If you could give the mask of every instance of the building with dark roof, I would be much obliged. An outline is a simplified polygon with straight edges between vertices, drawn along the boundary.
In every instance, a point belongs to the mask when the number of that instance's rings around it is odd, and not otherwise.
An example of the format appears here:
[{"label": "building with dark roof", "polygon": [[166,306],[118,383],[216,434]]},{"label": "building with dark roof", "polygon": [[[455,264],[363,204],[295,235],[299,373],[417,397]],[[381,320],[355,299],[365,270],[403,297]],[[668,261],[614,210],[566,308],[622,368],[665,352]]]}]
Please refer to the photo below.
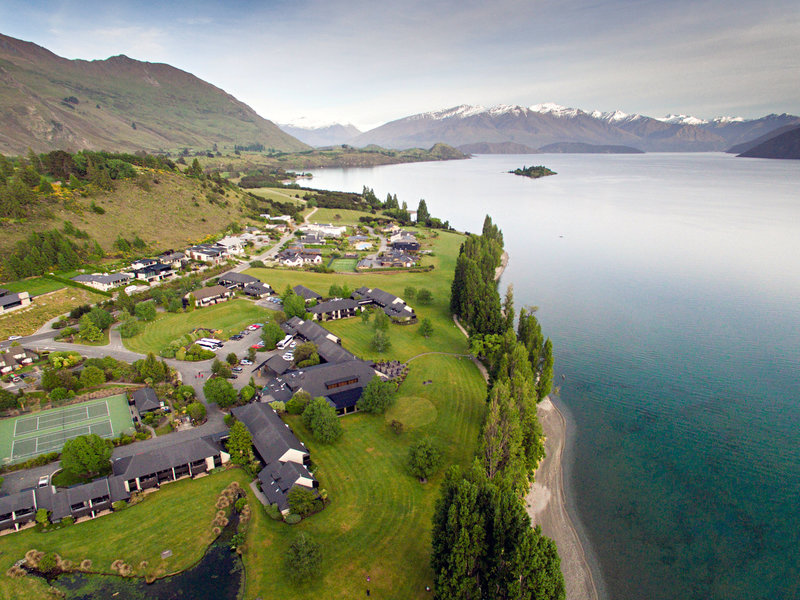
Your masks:
[{"label": "building with dark roof", "polygon": [[319,484],[306,466],[310,463],[310,455],[304,444],[300,442],[289,427],[267,403],[253,403],[232,409],[233,415],[246,426],[251,435],[255,452],[264,466],[258,475],[262,490],[271,504],[277,504],[282,513],[289,511],[288,494],[292,487],[299,485],[312,489],[317,488]]},{"label": "building with dark roof", "polygon": [[189,293],[184,297],[188,300],[190,296],[194,296],[195,307],[203,307],[219,303],[226,301],[232,297],[234,292],[220,285],[216,285],[210,287],[202,288]]},{"label": "building with dark roof", "polygon": [[0,373],[5,374],[29,364],[38,359],[38,355],[34,352],[23,348],[19,346],[10,346],[6,352],[0,353]]},{"label": "building with dark roof", "polygon": [[146,281],[150,283],[167,279],[175,275],[171,265],[162,264],[157,262],[155,263],[144,267],[135,271],[137,279]]},{"label": "building with dark roof", "polygon": [[259,279],[255,277],[241,273],[230,271],[219,276],[218,283],[223,286],[230,288],[233,287],[238,288],[242,288],[250,284],[261,283]]},{"label": "building with dark roof", "polygon": [[154,389],[150,387],[146,387],[136,390],[132,393],[129,402],[133,404],[140,415],[144,415],[145,413],[158,410],[162,407],[160,402]]},{"label": "building with dark roof", "polygon": [[107,291],[125,284],[130,281],[133,275],[129,273],[113,273],[105,274],[83,274],[72,277],[72,280],[102,291]]},{"label": "building with dark roof", "polygon": [[296,294],[304,299],[307,303],[312,300],[316,300],[318,301],[322,299],[322,296],[316,292],[304,286],[300,285],[297,285],[292,288],[295,293]]},{"label": "building with dark roof", "polygon": [[31,304],[31,299],[27,291],[16,293],[10,293],[0,296],[0,314]]},{"label": "building with dark roof", "polygon": [[312,319],[321,321],[336,320],[355,316],[364,309],[358,302],[350,298],[344,299],[337,298],[328,301],[322,302],[308,309],[308,312],[312,315]]},{"label": "building with dark roof", "polygon": [[273,293],[273,289],[269,285],[259,281],[260,282],[245,285],[243,288],[243,292],[247,295],[252,297],[261,298],[265,296],[269,295]]},{"label": "building with dark roof", "polygon": [[293,317],[281,324],[282,329],[289,335],[298,336],[307,341],[317,342],[322,339],[327,339],[337,344],[341,343],[340,338],[336,336],[317,323],[310,320],[304,320],[297,317]]},{"label": "building with dark roof", "polygon": [[386,315],[395,320],[402,321],[406,321],[416,319],[416,315],[413,309],[409,306],[400,298],[388,292],[375,288],[360,287],[352,294],[352,298],[358,301],[361,305],[366,306],[371,304],[380,307]]}]

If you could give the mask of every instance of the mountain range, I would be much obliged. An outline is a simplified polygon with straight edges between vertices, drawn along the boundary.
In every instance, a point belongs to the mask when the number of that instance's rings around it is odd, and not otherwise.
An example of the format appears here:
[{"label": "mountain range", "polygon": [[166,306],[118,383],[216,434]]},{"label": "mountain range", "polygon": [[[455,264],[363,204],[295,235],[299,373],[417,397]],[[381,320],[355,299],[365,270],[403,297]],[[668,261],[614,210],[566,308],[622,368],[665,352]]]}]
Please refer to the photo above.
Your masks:
[{"label": "mountain range", "polygon": [[549,103],[527,107],[508,105],[489,107],[463,105],[443,110],[417,114],[390,122],[357,136],[347,142],[358,147],[374,144],[389,148],[428,147],[439,141],[466,150],[472,147],[506,150],[510,147],[539,149],[549,144],[577,143],[606,146],[619,145],[646,151],[723,151],[733,146],[767,134],[781,127],[800,124],[800,116],[771,114],[758,119],[727,117],[706,120],[684,115],[671,115],[660,119],[638,114],[630,114],[620,111],[606,112],[582,110]]},{"label": "mountain range", "polygon": [[286,151],[307,150],[308,146],[280,129],[231,95],[189,73],[166,64],[137,61],[122,55],[102,60],[87,61],[62,58],[40,46],[0,34],[0,153],[22,154],[30,147],[37,152],[55,149],[155,150],[185,148],[210,149],[214,146],[260,146]]},{"label": "mountain range", "polygon": [[321,124],[319,125],[304,123],[301,118],[298,122],[287,124],[278,124],[279,128],[286,133],[311,146],[320,147],[339,145],[347,143],[362,133],[358,128],[351,124]]}]

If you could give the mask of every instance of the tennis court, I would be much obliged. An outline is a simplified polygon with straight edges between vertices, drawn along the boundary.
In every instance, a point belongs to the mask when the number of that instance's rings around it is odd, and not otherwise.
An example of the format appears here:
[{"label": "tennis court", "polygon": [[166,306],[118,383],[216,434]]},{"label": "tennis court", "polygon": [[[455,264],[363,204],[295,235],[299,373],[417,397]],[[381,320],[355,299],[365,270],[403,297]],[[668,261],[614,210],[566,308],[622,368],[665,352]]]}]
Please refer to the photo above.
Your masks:
[{"label": "tennis court", "polygon": [[76,405],[53,409],[34,414],[0,421],[0,455],[4,463],[20,461],[41,454],[60,450],[66,441],[82,435],[95,434],[105,438],[109,438],[134,430],[126,396],[123,394],[107,398],[89,401]]}]

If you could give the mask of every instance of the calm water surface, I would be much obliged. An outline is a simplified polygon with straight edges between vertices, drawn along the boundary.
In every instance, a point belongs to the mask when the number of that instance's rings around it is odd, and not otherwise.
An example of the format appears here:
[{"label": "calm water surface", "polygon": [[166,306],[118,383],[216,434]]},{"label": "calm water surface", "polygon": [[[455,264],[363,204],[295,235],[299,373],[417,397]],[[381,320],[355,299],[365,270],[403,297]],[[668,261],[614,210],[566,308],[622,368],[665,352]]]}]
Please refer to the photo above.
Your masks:
[{"label": "calm water surface", "polygon": [[[615,599],[707,599],[800,598],[800,303],[800,162],[741,159],[721,154],[651,154],[643,155],[577,155],[479,156],[471,160],[358,169],[316,171],[309,186],[358,192],[366,184],[382,198],[391,191],[412,208],[424,197],[432,214],[448,220],[459,229],[478,231],[488,211],[503,230],[511,259],[502,284],[514,283],[516,303],[537,305],[545,332],[554,340],[561,397],[575,432],[566,470],[572,512],[590,542],[606,596]],[[533,181],[505,173],[512,168],[543,163],[559,175]]]}]

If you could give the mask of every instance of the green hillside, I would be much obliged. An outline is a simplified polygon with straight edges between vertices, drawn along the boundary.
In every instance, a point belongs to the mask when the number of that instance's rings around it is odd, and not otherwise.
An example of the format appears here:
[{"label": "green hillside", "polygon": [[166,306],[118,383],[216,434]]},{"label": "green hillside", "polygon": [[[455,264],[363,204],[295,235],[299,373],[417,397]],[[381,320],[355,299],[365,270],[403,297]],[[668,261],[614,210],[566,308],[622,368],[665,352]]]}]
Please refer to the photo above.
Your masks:
[{"label": "green hillside", "polygon": [[305,150],[310,147],[289,135],[226,92],[186,72],[165,64],[136,61],[123,55],[92,61],[64,59],[39,46],[0,34],[0,153],[22,154],[30,147],[38,152],[61,148],[71,150],[87,149],[160,151],[182,148],[232,148],[236,145],[257,145],[283,151]]}]

